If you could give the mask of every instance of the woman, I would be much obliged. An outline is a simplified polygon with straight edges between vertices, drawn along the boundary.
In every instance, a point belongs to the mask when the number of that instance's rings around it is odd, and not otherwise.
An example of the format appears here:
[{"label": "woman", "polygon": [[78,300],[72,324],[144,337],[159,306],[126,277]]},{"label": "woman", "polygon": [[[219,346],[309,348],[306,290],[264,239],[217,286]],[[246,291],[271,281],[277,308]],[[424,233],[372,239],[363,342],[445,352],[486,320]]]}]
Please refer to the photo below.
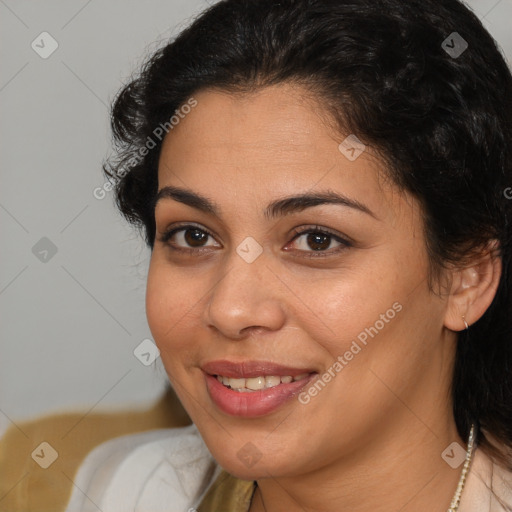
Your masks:
[{"label": "woman", "polygon": [[225,0],[208,9],[175,40],[154,54],[137,78],[122,90],[113,107],[113,127],[119,156],[105,167],[117,184],[117,205],[128,220],[142,227],[151,255],[145,303],[149,324],[171,383],[195,425],[183,429],[163,430],[119,438],[95,449],[80,469],[69,510],[214,511],[493,511],[512,510],[512,263],[512,204],[506,192],[512,184],[512,77],[494,42],[474,14],[456,0],[280,0]]}]

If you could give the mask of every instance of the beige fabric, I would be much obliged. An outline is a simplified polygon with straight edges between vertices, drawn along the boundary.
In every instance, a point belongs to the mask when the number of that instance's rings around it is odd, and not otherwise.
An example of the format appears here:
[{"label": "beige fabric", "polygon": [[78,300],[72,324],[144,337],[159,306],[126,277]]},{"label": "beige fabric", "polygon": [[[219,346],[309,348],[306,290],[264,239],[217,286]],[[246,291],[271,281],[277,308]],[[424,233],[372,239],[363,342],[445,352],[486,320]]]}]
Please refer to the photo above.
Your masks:
[{"label": "beige fabric", "polygon": [[[86,414],[87,412],[50,415],[31,421],[12,425],[0,440],[0,512],[63,512],[73,489],[72,483],[78,468],[88,453],[99,444],[123,435],[163,428],[169,428],[189,425],[191,422],[170,386],[163,396],[147,410]],[[31,453],[43,442],[49,443],[58,454],[58,458],[45,470],[32,459]]]},{"label": "beige fabric", "polygon": [[215,512],[219,511],[228,512],[244,512],[248,511],[255,488],[255,482],[238,479],[223,470],[213,483],[198,507],[197,512]]}]

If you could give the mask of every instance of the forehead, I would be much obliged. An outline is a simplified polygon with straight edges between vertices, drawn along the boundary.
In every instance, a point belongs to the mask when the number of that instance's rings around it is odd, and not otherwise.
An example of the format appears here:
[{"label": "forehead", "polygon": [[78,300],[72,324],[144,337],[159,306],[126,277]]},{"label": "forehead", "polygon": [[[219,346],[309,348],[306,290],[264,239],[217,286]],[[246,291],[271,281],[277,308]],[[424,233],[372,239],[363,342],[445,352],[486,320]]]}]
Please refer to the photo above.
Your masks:
[{"label": "forehead", "polygon": [[[301,153],[318,143],[319,130],[314,128],[321,123],[325,113],[319,104],[301,88],[287,84],[274,85],[246,93],[233,93],[217,90],[205,90],[194,95],[197,105],[164,140],[164,148],[175,141],[181,143],[192,135],[196,143],[198,138],[205,149],[248,153],[253,151],[255,155],[260,153],[262,157],[267,157],[269,152],[277,157],[284,152]],[[332,133],[331,140],[334,142],[340,137]],[[328,135],[327,131],[321,135]]]},{"label": "forehead", "polygon": [[321,103],[296,86],[281,84],[245,94],[233,94],[222,91],[206,90],[193,95],[198,104],[164,138],[159,165],[159,188],[170,185],[190,188],[210,197],[214,191],[220,202],[226,200],[234,204],[238,200],[267,202],[270,197],[288,194],[293,190],[299,192],[332,189],[370,204],[376,214],[385,217],[394,213],[388,200],[399,190],[386,179],[386,168],[378,153],[367,146],[354,160],[354,152],[345,152],[346,144],[339,147],[347,137],[349,146],[354,139],[351,133],[340,134]]}]

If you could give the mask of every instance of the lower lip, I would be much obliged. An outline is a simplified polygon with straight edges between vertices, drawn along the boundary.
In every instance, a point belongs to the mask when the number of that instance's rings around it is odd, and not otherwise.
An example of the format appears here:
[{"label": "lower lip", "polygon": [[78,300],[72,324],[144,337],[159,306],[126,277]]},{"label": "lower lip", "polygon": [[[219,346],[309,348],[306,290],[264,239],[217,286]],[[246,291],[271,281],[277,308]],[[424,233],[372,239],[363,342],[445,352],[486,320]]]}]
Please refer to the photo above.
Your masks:
[{"label": "lower lip", "polygon": [[207,387],[210,397],[219,409],[230,415],[242,417],[254,417],[266,415],[274,411],[298,394],[311,380],[315,375],[315,373],[303,379],[289,383],[282,383],[271,388],[248,392],[241,392],[230,389],[218,381],[217,377],[211,375],[205,374]]}]

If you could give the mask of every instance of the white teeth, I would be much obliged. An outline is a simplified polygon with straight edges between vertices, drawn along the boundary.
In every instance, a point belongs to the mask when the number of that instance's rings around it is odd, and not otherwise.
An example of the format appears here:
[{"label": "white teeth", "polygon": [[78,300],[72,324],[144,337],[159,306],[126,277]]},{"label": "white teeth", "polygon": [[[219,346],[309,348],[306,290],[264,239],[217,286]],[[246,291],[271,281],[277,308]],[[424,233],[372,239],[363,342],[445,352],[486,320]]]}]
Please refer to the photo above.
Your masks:
[{"label": "white teeth", "polygon": [[265,386],[265,379],[264,375],[259,377],[249,378],[245,379],[246,382],[245,387],[252,390],[259,390],[264,388]]},{"label": "white teeth", "polygon": [[270,388],[279,385],[281,382],[281,378],[278,376],[266,376],[265,379],[265,386],[266,388]]},{"label": "white teeth", "polygon": [[242,378],[229,378],[228,381],[229,381],[228,385],[233,389],[241,389],[246,387],[246,379]]},{"label": "white teeth", "polygon": [[290,376],[261,376],[249,378],[232,378],[218,375],[217,380],[227,387],[240,392],[249,392],[274,387],[282,383],[286,384],[303,379],[309,376],[308,372],[294,377]]}]

